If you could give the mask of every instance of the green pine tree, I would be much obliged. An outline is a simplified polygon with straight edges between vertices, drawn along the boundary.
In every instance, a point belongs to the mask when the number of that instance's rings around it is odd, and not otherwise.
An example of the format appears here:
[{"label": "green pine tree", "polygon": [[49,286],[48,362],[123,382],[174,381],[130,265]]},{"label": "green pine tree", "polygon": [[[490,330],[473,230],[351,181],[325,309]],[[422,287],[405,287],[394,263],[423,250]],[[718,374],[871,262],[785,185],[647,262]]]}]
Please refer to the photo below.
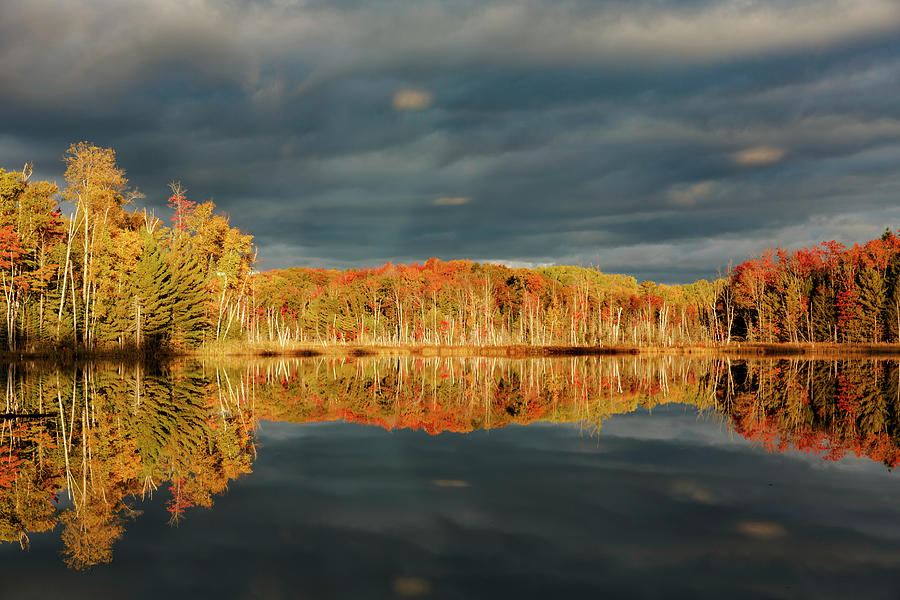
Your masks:
[{"label": "green pine tree", "polygon": [[98,334],[101,339],[109,341],[123,342],[127,340],[134,314],[134,308],[130,291],[125,289],[125,293],[105,297],[98,301],[98,311],[99,329]]},{"label": "green pine tree", "polygon": [[173,323],[172,342],[189,346],[196,346],[202,343],[208,325],[204,304],[207,296],[206,283],[202,267],[195,255],[186,245],[180,245],[167,254],[170,270],[173,276],[175,289],[172,299],[171,311]]},{"label": "green pine tree", "polygon": [[855,341],[868,342],[880,342],[883,338],[884,322],[881,314],[886,298],[884,280],[881,275],[876,269],[867,266],[860,269],[856,277],[859,308],[859,319],[858,323],[859,333]]},{"label": "green pine tree", "polygon": [[817,279],[812,287],[811,298],[811,315],[814,337],[814,341],[834,341],[834,329],[836,324],[835,295],[832,282],[830,276],[822,276]]},{"label": "green pine tree", "polygon": [[176,291],[176,285],[171,276],[169,266],[163,258],[155,240],[147,235],[144,241],[144,248],[136,270],[132,278],[132,310],[133,318],[130,330],[134,333],[136,343],[141,346],[158,347],[164,344],[167,337],[173,327],[172,308]]},{"label": "green pine tree", "polygon": [[892,342],[900,341],[900,257],[895,257],[889,266],[885,275],[885,296],[886,298],[882,317],[885,325],[885,341]]}]

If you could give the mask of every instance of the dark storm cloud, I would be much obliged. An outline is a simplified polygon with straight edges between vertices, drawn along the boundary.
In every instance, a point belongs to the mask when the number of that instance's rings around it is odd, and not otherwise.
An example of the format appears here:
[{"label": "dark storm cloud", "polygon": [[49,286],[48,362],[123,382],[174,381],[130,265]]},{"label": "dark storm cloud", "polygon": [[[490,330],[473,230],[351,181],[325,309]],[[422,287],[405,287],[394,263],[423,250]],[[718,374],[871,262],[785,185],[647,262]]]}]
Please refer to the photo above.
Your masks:
[{"label": "dark storm cloud", "polygon": [[542,2],[517,0],[400,3],[392,1],[144,2],[38,0],[3,4],[0,18],[0,164],[13,169],[26,160],[36,160],[38,175],[61,181],[60,155],[70,143],[85,138],[118,149],[120,163],[160,213],[168,180],[181,179],[197,201],[213,197],[238,225],[257,236],[264,268],[293,265],[344,266],[462,257],[519,264],[599,263],[602,269],[669,281],[712,275],[731,260],[773,245],[796,246],[826,239],[865,240],[898,223],[900,136],[900,6],[891,0],[767,1]]}]

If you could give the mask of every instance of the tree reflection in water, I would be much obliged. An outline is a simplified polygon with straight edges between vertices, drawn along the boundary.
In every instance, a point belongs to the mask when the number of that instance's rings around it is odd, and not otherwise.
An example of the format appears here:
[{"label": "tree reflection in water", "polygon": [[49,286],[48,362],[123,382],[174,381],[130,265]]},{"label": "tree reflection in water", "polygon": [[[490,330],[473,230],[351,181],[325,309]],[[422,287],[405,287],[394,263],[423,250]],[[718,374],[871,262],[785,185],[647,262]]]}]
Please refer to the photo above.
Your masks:
[{"label": "tree reflection in water", "polygon": [[173,525],[192,507],[209,507],[230,481],[250,472],[255,455],[255,430],[259,419],[297,423],[343,421],[396,429],[462,433],[538,421],[585,424],[588,436],[612,416],[671,403],[690,405],[771,451],[796,450],[836,461],[848,454],[868,457],[892,469],[900,463],[898,412],[900,408],[900,370],[896,361],[868,360],[822,361],[733,361],[725,358],[629,357],[518,359],[396,358],[299,359],[209,364],[188,361],[156,366],[93,363],[68,369],[25,364],[7,365],[2,373],[6,406],[0,426],[0,539],[28,548],[30,534],[48,531],[61,524],[65,563],[79,570],[112,560],[113,546],[142,500],[163,492]]},{"label": "tree reflection in water", "polygon": [[6,371],[6,414],[0,428],[3,450],[0,486],[0,527],[3,539],[27,546],[29,533],[47,530],[61,522],[65,562],[78,570],[111,560],[113,543],[124,533],[126,519],[138,514],[133,505],[167,483],[174,497],[167,506],[176,521],[188,506],[210,506],[214,495],[226,489],[228,481],[251,471],[254,423],[252,417],[236,399],[219,397],[215,376],[196,364],[175,364],[153,369],[137,366],[91,364],[71,370],[33,368],[27,365],[9,365]]}]

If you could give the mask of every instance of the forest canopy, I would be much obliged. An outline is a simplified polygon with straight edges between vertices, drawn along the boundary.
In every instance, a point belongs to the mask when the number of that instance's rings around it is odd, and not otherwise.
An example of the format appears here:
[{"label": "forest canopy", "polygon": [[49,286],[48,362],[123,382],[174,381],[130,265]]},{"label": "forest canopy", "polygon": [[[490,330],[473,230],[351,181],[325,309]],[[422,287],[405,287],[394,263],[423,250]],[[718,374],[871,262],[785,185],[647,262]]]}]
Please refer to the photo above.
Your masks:
[{"label": "forest canopy", "polygon": [[[210,201],[196,203],[179,182],[169,183],[172,216],[167,223],[135,203],[144,195],[130,187],[113,150],[80,141],[65,152],[65,188],[43,181],[32,181],[30,164],[20,171],[0,170],[0,285],[4,317],[0,331],[8,350],[38,352],[60,347],[83,351],[181,351],[223,342],[282,347],[301,344],[612,346],[727,344],[733,341],[871,343],[900,340],[900,240],[889,230],[880,238],[851,248],[834,241],[796,251],[770,250],[731,269],[724,278],[681,285],[665,285],[572,265],[528,269],[433,258],[421,263],[346,270],[291,268],[256,273],[254,237],[239,230]],[[72,208],[67,215],[60,202]]]}]

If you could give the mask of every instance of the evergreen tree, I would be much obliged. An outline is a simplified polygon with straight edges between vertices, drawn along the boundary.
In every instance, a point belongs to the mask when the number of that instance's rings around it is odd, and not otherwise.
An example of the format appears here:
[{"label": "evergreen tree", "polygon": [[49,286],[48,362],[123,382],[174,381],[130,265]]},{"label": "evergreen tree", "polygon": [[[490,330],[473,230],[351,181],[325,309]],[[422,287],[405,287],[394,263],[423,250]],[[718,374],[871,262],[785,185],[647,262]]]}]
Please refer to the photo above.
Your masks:
[{"label": "evergreen tree", "polygon": [[814,341],[833,341],[836,322],[835,295],[829,276],[821,276],[817,281],[813,288],[811,296],[811,307]]},{"label": "evergreen tree", "polygon": [[878,271],[866,265],[857,272],[857,290],[859,309],[857,341],[867,341],[878,342],[883,339],[882,332],[884,324],[881,314],[885,299],[885,292],[884,279]]},{"label": "evergreen tree", "polygon": [[885,301],[883,313],[884,328],[885,334],[885,341],[895,343],[900,341],[900,257],[895,257],[887,269],[885,277]]},{"label": "evergreen tree", "polygon": [[172,279],[168,264],[163,258],[155,240],[149,236],[145,236],[143,251],[136,270],[132,278],[133,304],[133,319],[131,329],[138,345],[160,346],[173,326],[172,311],[172,304],[176,291],[176,285]]},{"label": "evergreen tree", "polygon": [[125,293],[103,298],[98,308],[99,339],[123,343],[127,340],[129,332],[132,328],[135,309],[133,300],[129,290],[124,290]]},{"label": "evergreen tree", "polygon": [[172,336],[173,341],[190,346],[196,346],[202,343],[205,331],[209,327],[204,304],[208,295],[203,267],[197,259],[195,254],[185,245],[181,244],[168,253],[169,267],[173,276],[175,288],[171,306],[174,329]]}]

